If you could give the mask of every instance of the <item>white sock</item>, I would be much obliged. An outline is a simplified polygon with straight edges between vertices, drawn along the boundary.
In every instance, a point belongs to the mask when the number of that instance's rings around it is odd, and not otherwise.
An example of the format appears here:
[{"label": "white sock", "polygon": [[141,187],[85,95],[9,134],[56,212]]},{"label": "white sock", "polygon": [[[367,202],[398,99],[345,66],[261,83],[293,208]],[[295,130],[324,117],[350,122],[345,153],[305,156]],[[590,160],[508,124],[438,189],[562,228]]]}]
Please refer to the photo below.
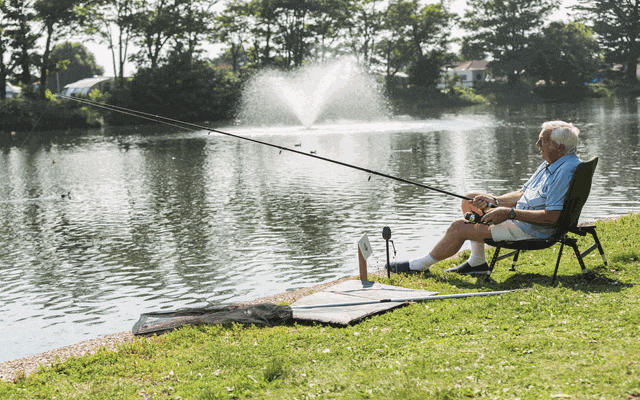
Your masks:
[{"label": "white sock", "polygon": [[414,259],[409,261],[409,268],[412,270],[422,271],[426,271],[434,264],[439,261],[433,258],[429,253],[428,255],[422,258],[420,258]]},{"label": "white sock", "polygon": [[480,242],[470,241],[471,249],[471,254],[467,262],[472,266],[477,266],[486,263],[486,259],[484,249],[484,243]]}]

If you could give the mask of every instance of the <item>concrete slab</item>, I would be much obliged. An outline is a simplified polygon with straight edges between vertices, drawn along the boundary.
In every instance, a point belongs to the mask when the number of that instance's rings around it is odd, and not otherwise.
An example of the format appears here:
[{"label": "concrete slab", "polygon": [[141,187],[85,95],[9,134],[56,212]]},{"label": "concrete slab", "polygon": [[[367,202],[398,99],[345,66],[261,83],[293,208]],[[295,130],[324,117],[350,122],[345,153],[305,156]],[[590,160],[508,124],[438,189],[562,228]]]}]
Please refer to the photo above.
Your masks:
[{"label": "concrete slab", "polygon": [[[401,306],[406,303],[400,302],[375,302],[383,300],[399,300],[411,298],[421,298],[436,295],[438,292],[410,289],[382,284],[371,281],[348,280],[303,298],[291,305],[294,320],[309,322],[319,322],[340,325],[349,325],[369,316],[376,314]],[[373,304],[364,304],[336,306],[337,304],[362,303],[373,302]],[[295,308],[310,306],[310,308]]]}]

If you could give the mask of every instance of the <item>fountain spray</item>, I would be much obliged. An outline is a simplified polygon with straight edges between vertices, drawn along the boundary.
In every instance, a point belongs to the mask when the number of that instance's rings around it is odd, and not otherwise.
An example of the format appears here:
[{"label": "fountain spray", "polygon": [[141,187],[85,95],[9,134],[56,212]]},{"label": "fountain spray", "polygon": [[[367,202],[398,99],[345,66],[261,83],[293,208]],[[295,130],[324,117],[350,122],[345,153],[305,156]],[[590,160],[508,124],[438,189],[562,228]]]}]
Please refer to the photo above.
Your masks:
[{"label": "fountain spray", "polygon": [[238,119],[242,125],[260,125],[301,124],[307,128],[319,120],[377,120],[388,117],[388,106],[380,85],[374,76],[363,71],[353,58],[345,58],[329,63],[311,63],[292,71],[264,70],[258,73],[247,82],[243,91]]}]

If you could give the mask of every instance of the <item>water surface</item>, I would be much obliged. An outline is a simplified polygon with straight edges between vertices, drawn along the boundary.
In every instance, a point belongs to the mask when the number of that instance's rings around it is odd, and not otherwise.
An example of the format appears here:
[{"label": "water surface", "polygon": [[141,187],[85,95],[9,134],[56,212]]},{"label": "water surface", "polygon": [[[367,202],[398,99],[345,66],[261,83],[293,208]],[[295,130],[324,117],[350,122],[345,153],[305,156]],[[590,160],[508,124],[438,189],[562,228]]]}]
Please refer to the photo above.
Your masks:
[{"label": "water surface", "polygon": [[[60,136],[34,135],[28,141],[0,147],[0,288],[0,362],[131,329],[140,313],[188,307],[201,307],[250,300],[358,273],[356,243],[366,232],[375,250],[368,262],[371,270],[381,268],[385,258],[382,228],[389,225],[400,259],[426,254],[451,221],[459,216],[459,200],[443,194],[308,157],[204,131],[189,132],[158,126],[104,129]],[[421,119],[403,118],[377,123],[344,122],[310,127],[222,128],[230,132],[363,167],[460,194],[472,189],[500,193],[518,189],[541,162],[535,143],[543,120],[560,119],[574,122],[582,131],[578,152],[582,158],[600,157],[591,195],[581,217],[585,221],[637,211],[640,181],[638,103],[636,99],[603,99],[568,105],[543,105],[517,109],[481,107],[439,113]],[[60,197],[70,191],[71,199]]]}]

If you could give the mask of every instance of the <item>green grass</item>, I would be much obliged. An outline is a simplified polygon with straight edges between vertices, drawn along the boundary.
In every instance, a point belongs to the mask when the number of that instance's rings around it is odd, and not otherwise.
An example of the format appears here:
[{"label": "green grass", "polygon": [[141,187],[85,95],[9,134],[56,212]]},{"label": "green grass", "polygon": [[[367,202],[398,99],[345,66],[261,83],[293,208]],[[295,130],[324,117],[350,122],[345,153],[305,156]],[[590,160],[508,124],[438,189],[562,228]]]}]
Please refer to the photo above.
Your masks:
[{"label": "green grass", "polygon": [[[503,295],[442,300],[411,304],[345,328],[297,325],[264,328],[233,326],[188,327],[153,339],[143,339],[121,346],[118,352],[101,351],[95,355],[69,359],[11,383],[0,383],[0,398],[191,399],[481,399],[536,399],[547,398],[596,399],[640,399],[640,249],[640,215],[628,215],[616,221],[598,222],[598,231],[610,263],[605,267],[596,252],[586,257],[587,266],[594,274],[588,279],[582,277],[575,255],[565,252],[556,286],[550,283],[558,248],[522,254],[517,273],[508,272],[509,260],[500,261],[490,283],[442,272],[462,258],[438,264],[431,275],[401,275],[378,279],[383,283],[436,291],[442,294],[523,288],[531,289]],[[590,244],[587,238],[580,238],[581,249]]]}]

